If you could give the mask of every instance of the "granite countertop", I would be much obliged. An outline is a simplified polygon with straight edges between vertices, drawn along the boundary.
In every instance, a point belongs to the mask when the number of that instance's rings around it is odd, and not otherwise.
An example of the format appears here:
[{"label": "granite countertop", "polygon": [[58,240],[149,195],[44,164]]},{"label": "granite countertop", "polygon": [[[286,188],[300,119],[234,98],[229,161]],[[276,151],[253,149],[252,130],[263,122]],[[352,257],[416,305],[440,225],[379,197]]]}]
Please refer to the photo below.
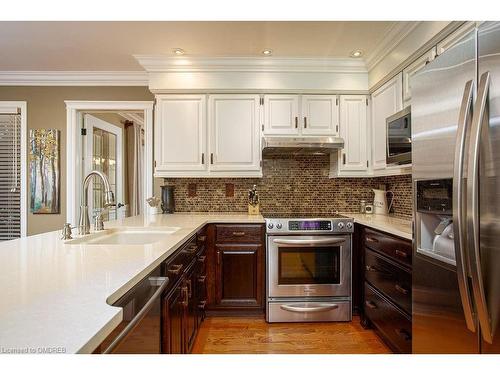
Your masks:
[{"label": "granite countertop", "polygon": [[0,243],[0,301],[0,353],[38,351],[38,348],[57,348],[64,353],[91,353],[122,320],[122,309],[111,305],[171,254],[191,236],[207,223],[265,223],[262,216],[250,216],[244,213],[188,213],[182,214],[137,216],[106,223],[107,228],[128,228],[146,230],[157,230],[174,227],[179,229],[158,242],[138,245],[70,244],[60,239],[60,232],[56,231]]},{"label": "granite countertop", "polygon": [[355,222],[378,230],[404,238],[411,241],[413,237],[412,228],[412,221],[410,218],[406,219],[398,217],[392,215],[372,214],[350,213],[342,212],[341,215],[353,218]]}]

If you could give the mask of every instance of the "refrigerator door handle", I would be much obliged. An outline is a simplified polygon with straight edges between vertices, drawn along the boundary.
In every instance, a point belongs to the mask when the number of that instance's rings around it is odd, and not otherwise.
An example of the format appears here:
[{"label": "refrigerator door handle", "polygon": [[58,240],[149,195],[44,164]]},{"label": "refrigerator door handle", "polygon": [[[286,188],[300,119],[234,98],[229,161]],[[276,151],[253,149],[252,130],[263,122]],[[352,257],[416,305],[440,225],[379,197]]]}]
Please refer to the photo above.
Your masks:
[{"label": "refrigerator door handle", "polygon": [[477,314],[480,325],[483,338],[485,341],[491,344],[493,340],[491,321],[486,300],[482,274],[480,253],[479,220],[479,158],[481,131],[484,126],[488,125],[489,116],[488,103],[490,76],[489,72],[485,72],[481,76],[478,89],[478,93],[475,105],[470,137],[467,188],[468,199],[467,200],[467,218],[468,230],[467,234],[470,252],[470,259],[473,293],[477,309]]},{"label": "refrigerator door handle", "polygon": [[459,289],[461,301],[463,307],[465,320],[467,328],[472,332],[476,332],[476,326],[470,289],[468,279],[468,263],[466,253],[467,246],[464,227],[466,223],[465,197],[466,190],[464,184],[464,161],[467,149],[466,144],[467,134],[472,118],[473,80],[466,81],[460,109],[457,133],[457,140],[455,148],[453,186],[453,222],[455,253]]}]

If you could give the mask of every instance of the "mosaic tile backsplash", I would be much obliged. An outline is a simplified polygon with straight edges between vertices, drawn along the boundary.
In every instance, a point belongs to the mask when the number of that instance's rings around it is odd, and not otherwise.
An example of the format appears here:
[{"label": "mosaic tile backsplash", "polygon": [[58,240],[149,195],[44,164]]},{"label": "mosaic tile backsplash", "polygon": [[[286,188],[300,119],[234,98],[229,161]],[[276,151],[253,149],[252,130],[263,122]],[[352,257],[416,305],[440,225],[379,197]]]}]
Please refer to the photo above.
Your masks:
[{"label": "mosaic tile backsplash", "polygon": [[247,194],[253,183],[257,185],[260,198],[260,209],[263,214],[269,213],[278,214],[309,212],[328,215],[339,211],[358,212],[360,200],[364,199],[369,203],[373,201],[372,188],[377,188],[382,184],[386,184],[386,189],[394,192],[394,200],[391,212],[398,216],[406,217],[412,215],[412,198],[411,175],[368,178],[329,178],[329,156],[291,156],[263,160],[263,178],[216,178],[178,178],[156,179],[155,184],[158,190],[161,184],[166,183],[175,185],[175,203],[177,212],[247,212]]}]

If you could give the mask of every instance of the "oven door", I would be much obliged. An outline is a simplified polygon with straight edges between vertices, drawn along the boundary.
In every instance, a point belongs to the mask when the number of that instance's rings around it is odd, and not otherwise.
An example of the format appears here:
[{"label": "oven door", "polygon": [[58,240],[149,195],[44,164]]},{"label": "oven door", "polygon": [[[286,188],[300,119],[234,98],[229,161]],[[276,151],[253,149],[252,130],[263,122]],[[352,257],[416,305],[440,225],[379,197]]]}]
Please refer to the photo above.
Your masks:
[{"label": "oven door", "polygon": [[269,298],[280,297],[349,297],[351,293],[351,239],[349,235],[324,236],[268,236],[268,294]]}]

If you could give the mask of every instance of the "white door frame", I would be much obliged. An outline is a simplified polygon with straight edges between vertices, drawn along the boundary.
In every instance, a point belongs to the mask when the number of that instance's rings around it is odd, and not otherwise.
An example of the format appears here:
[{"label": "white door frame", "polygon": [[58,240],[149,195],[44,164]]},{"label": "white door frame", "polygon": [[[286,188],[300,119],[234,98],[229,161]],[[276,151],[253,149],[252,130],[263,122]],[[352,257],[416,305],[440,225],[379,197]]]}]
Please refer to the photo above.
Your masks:
[{"label": "white door frame", "polygon": [[67,121],[67,139],[66,192],[66,221],[75,226],[78,222],[78,218],[81,193],[81,185],[83,180],[82,171],[82,162],[81,158],[82,152],[80,113],[83,111],[97,111],[101,110],[124,111],[142,111],[144,115],[144,127],[145,136],[144,159],[143,197],[144,201],[153,194],[153,101],[82,101],[66,100]]},{"label": "white door frame", "polygon": [[[83,153],[85,165],[83,169],[87,175],[92,169],[93,141],[90,142],[94,127],[97,127],[111,133],[116,135],[116,174],[115,178],[116,184],[115,199],[116,203],[124,201],[123,193],[124,189],[123,188],[124,183],[123,176],[123,163],[122,161],[124,157],[123,150],[123,134],[124,130],[118,126],[111,124],[96,117],[88,113],[83,116],[89,121],[84,121],[88,136],[86,139],[86,148]],[[89,213],[92,213],[93,209],[93,202],[92,198],[89,202]],[[118,218],[118,207],[116,212]]]},{"label": "white door frame", "polygon": [[27,214],[28,216],[27,197],[28,191],[27,186],[28,182],[27,175],[27,147],[28,143],[27,136],[27,101],[0,101],[0,112],[20,109],[21,115],[21,135],[20,139],[21,151],[21,157],[20,161],[21,167],[21,190],[20,194],[21,216],[21,237],[26,237],[27,233]]}]

